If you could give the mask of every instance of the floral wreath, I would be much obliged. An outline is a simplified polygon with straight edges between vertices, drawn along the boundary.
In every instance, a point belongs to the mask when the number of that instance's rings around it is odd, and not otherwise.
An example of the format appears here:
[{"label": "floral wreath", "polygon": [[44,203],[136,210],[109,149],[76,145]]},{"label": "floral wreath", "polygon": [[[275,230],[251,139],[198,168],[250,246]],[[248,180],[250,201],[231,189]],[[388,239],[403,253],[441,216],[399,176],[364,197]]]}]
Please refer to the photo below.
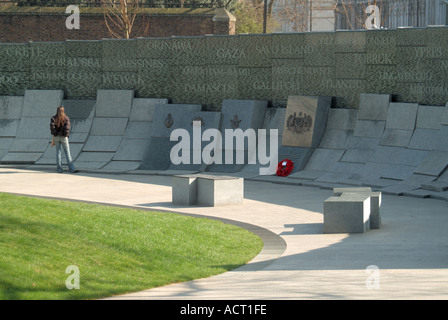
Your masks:
[{"label": "floral wreath", "polygon": [[284,159],[278,163],[276,174],[277,176],[281,176],[285,177],[289,175],[292,171],[294,167],[294,165],[292,161],[288,159]]}]

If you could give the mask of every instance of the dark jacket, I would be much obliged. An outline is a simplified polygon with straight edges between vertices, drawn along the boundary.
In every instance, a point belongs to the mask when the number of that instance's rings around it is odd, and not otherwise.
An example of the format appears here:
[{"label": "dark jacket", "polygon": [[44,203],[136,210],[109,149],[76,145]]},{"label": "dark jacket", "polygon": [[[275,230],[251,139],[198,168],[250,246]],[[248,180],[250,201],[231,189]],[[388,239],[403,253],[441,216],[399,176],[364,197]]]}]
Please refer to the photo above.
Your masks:
[{"label": "dark jacket", "polygon": [[51,134],[54,136],[60,136],[69,137],[70,131],[70,120],[66,115],[64,122],[64,123],[61,127],[57,127],[56,124],[56,118],[57,116],[56,115],[51,118],[50,127]]}]

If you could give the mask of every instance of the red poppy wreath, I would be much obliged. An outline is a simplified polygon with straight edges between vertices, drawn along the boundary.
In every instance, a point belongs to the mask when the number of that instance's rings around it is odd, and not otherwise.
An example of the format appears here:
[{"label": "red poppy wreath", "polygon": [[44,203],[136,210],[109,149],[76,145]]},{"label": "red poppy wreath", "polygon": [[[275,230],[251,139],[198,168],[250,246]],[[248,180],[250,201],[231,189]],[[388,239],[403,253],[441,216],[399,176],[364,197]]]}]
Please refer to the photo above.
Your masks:
[{"label": "red poppy wreath", "polygon": [[292,172],[294,165],[292,161],[288,159],[284,159],[278,163],[276,174],[277,176],[281,176],[285,177],[289,175]]}]

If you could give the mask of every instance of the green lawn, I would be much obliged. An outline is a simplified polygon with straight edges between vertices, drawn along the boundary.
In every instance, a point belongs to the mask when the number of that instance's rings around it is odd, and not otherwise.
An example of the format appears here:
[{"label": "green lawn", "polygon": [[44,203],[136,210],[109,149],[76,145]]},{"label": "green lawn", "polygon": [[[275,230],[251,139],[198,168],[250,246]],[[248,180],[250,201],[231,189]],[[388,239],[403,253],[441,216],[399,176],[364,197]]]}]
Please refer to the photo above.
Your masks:
[{"label": "green lawn", "polygon": [[[0,299],[93,299],[142,290],[171,283],[186,281],[218,274],[245,264],[261,250],[263,243],[259,237],[243,229],[208,219],[186,217],[178,214],[154,212],[72,202],[22,197],[0,193]],[[65,273],[68,266],[79,267],[79,289],[67,289],[65,280],[73,278],[75,274]]]}]

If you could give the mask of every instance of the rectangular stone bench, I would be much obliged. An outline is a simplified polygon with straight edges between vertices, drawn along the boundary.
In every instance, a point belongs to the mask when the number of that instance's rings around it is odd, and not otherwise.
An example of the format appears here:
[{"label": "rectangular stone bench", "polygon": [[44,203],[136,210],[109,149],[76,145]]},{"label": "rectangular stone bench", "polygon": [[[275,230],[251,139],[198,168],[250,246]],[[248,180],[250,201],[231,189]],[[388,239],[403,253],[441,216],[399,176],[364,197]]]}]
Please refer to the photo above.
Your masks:
[{"label": "rectangular stone bench", "polygon": [[340,196],[334,196],[329,198],[324,201],[324,233],[363,233],[369,230],[370,226],[370,195],[359,193],[344,193]]},{"label": "rectangular stone bench", "polygon": [[380,210],[382,198],[381,192],[373,192],[370,187],[355,187],[353,188],[334,188],[332,193],[336,196],[340,196],[349,193],[359,193],[369,195],[371,199],[370,200],[371,207],[370,210],[370,229],[379,229],[381,226],[381,219]]},{"label": "rectangular stone bench", "polygon": [[197,204],[197,175],[176,175],[172,177],[172,200],[173,204],[180,205],[193,205]]},{"label": "rectangular stone bench", "polygon": [[172,181],[172,198],[173,204],[184,205],[192,205],[217,206],[243,204],[244,194],[244,179],[242,178],[225,176],[219,176],[200,174],[193,175],[181,175],[173,176]]},{"label": "rectangular stone bench", "polygon": [[335,196],[339,196],[343,194],[341,193],[348,192],[352,193],[355,192],[372,192],[372,189],[369,187],[350,187],[348,188],[333,188],[333,195]]}]

